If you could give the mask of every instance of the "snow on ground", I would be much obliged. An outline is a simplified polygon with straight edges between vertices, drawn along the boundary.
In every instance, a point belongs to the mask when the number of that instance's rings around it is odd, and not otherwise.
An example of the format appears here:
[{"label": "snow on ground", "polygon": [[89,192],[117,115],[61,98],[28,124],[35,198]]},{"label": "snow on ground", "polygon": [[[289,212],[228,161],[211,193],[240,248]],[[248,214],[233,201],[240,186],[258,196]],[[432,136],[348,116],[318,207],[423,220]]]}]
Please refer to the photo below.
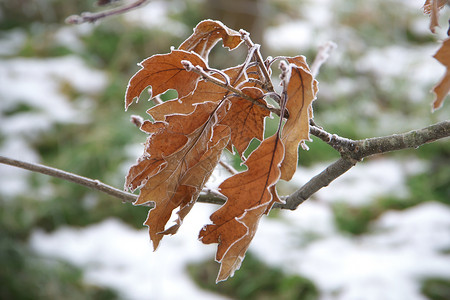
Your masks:
[{"label": "snow on ground", "polygon": [[169,13],[175,10],[182,10],[185,4],[181,1],[177,1],[176,3],[171,3],[167,1],[152,1],[144,6],[138,9],[132,11],[124,15],[125,19],[129,22],[136,25],[149,28],[157,28],[161,30],[169,32],[176,35],[183,36],[191,33],[189,28],[187,26],[168,17]]},{"label": "snow on ground", "polygon": [[[2,116],[0,120],[0,133],[3,139],[0,149],[1,155],[32,162],[38,162],[39,158],[30,145],[40,132],[48,130],[56,123],[77,123],[89,120],[89,107],[95,105],[89,96],[101,91],[106,86],[106,76],[103,72],[89,68],[79,57],[73,56],[43,59],[25,58],[0,59],[0,112]],[[25,190],[26,179],[30,172],[18,170],[8,166],[0,165],[0,191],[6,195],[13,195]],[[68,88],[82,95],[73,101],[61,92],[64,88]],[[28,106],[30,110],[24,113],[7,115],[2,113],[13,111],[22,105]],[[19,33],[15,33],[18,37],[8,39],[0,41],[0,50],[3,44],[9,45],[14,44],[11,40],[17,41],[21,39]]]},{"label": "snow on ground", "polygon": [[[414,299],[421,299],[419,280],[426,276],[450,276],[450,258],[438,252],[450,248],[450,210],[447,206],[433,202],[425,203],[407,210],[385,213],[374,223],[370,234],[355,238],[340,234],[336,231],[333,221],[333,215],[328,202],[333,200],[333,196],[325,201],[307,201],[295,211],[282,211],[280,219],[264,218],[249,249],[270,265],[281,267],[287,272],[303,275],[313,280],[321,290],[323,299]],[[128,299],[215,299],[214,297],[198,290],[186,274],[185,267],[187,263],[203,259],[213,259],[214,246],[201,244],[197,239],[198,232],[204,224],[209,223],[208,216],[216,207],[199,203],[189,215],[177,235],[165,238],[157,252],[152,252],[147,230],[135,231],[117,220],[111,219],[85,229],[63,228],[49,235],[37,230],[30,239],[31,246],[41,254],[63,258],[85,269],[87,281],[116,288]],[[338,200],[342,200],[340,190],[348,190],[350,184],[357,194],[361,193],[372,199],[369,195],[391,194],[394,188],[402,190],[405,173],[400,172],[401,166],[396,167],[393,161],[388,160],[362,164],[354,176],[344,177],[321,191],[321,196],[332,195]],[[350,203],[360,204],[361,199],[349,198]],[[386,189],[379,188],[387,183]]]},{"label": "snow on ground", "polygon": [[31,247],[40,253],[64,259],[85,269],[85,280],[95,284],[109,286],[118,290],[125,299],[139,300],[144,299],[194,299],[217,300],[225,298],[200,290],[189,278],[185,269],[187,263],[206,258],[213,258],[214,247],[202,245],[197,239],[198,232],[208,220],[210,209],[204,205],[200,205],[191,212],[187,217],[184,224],[177,235],[164,238],[158,250],[153,253],[147,230],[135,230],[115,219],[108,219],[96,225],[81,229],[67,227],[62,228],[51,234],[47,234],[41,231],[35,231],[30,240]]},{"label": "snow on ground", "polygon": [[[335,234],[330,225],[332,216],[325,205],[307,201],[295,212],[283,212],[283,216],[289,221],[285,223],[271,219],[263,220],[256,237],[249,249],[274,266],[282,266],[284,270],[303,275],[313,280],[319,287],[322,292],[322,299],[343,299],[347,300],[358,299],[426,299],[420,293],[419,279],[432,276],[450,277],[450,256],[438,252],[450,248],[450,210],[447,206],[433,202],[425,203],[404,211],[385,213],[373,226],[375,232],[359,238],[354,238]],[[317,238],[302,246],[302,236],[306,236],[316,233]],[[319,219],[312,218],[311,213]],[[303,219],[309,220],[308,225]]]},{"label": "snow on ground", "polygon": [[[263,260],[288,272],[303,275],[313,280],[321,290],[323,299],[413,299],[426,299],[420,294],[419,280],[427,276],[450,276],[450,258],[438,251],[450,248],[450,209],[443,204],[429,202],[404,211],[386,213],[373,225],[374,233],[358,238],[353,238],[336,234],[332,224],[332,214],[326,205],[310,201],[304,204],[295,212],[283,212],[281,219],[263,219],[257,234],[249,249]],[[205,205],[199,204],[188,217],[177,235],[165,238],[158,251],[152,252],[147,230],[137,231],[114,219],[110,219],[84,229],[62,228],[51,234],[35,231],[30,240],[31,247],[39,253],[64,259],[81,267],[86,271],[85,279],[90,282],[115,288],[127,299],[222,299],[200,291],[188,277],[185,270],[186,263],[207,258],[212,259],[214,247],[202,245],[196,238],[200,228],[205,223],[211,210]]]},{"label": "snow on ground", "polygon": [[[3,83],[0,86],[0,95],[2,99],[0,106],[0,110],[4,111],[15,107],[20,103],[26,104],[40,111],[43,117],[50,122],[79,122],[79,119],[87,112],[81,110],[76,104],[70,103],[68,98],[62,92],[65,84],[85,96],[102,90],[106,83],[106,77],[102,72],[88,68],[81,58],[74,56],[63,56],[65,57],[43,59],[25,58],[19,58],[4,60],[0,60],[0,81]],[[2,124],[2,130],[8,132],[4,128],[11,120]],[[82,103],[84,99],[76,99],[75,103]]]},{"label": "snow on ground", "polygon": [[[425,163],[416,159],[403,160],[383,158],[381,159],[368,159],[354,167],[342,176],[338,178],[330,184],[330,187],[319,190],[313,197],[329,203],[341,201],[354,205],[364,205],[369,203],[375,198],[384,195],[393,195],[399,197],[406,197],[408,193],[405,183],[406,177],[419,173],[424,172],[426,167]],[[310,168],[299,167],[293,178],[290,182],[283,183],[283,188],[287,189],[290,193],[324,170],[329,164],[319,164]]]}]

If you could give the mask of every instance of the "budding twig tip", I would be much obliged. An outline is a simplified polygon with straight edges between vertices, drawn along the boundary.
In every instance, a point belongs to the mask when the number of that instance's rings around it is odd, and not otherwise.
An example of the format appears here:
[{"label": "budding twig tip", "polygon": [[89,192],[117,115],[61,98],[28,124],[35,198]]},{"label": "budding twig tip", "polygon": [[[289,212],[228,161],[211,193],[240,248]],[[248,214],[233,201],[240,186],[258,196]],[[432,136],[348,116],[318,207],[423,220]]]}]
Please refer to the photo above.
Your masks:
[{"label": "budding twig tip", "polygon": [[186,70],[186,71],[190,72],[191,71],[194,69],[194,66],[190,61],[186,60],[181,60],[182,67],[183,66]]}]

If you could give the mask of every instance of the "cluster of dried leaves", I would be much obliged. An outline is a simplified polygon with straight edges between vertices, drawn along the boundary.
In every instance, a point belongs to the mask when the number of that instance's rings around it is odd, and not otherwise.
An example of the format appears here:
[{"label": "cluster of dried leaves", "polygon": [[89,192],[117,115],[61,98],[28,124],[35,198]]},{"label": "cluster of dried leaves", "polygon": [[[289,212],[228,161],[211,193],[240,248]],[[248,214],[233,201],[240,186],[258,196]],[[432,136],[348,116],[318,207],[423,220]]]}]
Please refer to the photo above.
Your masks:
[{"label": "cluster of dried leaves", "polygon": [[[135,204],[154,202],[155,206],[150,212],[146,221],[155,250],[164,236],[176,233],[184,218],[190,211],[225,149],[238,152],[244,160],[248,170],[227,178],[218,189],[227,199],[226,203],[210,216],[212,224],[206,225],[200,232],[199,238],[204,244],[218,243],[216,259],[221,265],[217,281],[225,280],[238,269],[256,231],[260,218],[269,212],[274,202],[281,202],[274,186],[280,178],[290,181],[296,169],[299,144],[309,139],[309,121],[312,116],[312,103],[318,90],[317,85],[303,56],[262,60],[258,45],[253,44],[246,31],[237,32],[216,21],[206,20],[198,24],[193,34],[176,49],[167,54],[151,56],[140,64],[142,68],[130,80],[126,94],[126,108],[150,85],[153,98],[173,88],[178,92],[178,99],[169,100],[153,107],[146,111],[155,121],[144,121],[140,129],[149,134],[144,153],[129,171],[126,180],[126,188],[133,190],[140,188],[140,194]],[[223,70],[214,70],[208,66],[208,56],[211,49],[221,39],[224,47],[233,50],[243,42],[248,46],[248,55],[243,64]],[[272,97],[279,105],[280,116],[289,115],[289,119],[280,118],[279,130],[271,137],[264,139],[264,119],[277,110],[266,102],[267,97]],[[282,92],[278,93],[274,90],[270,76],[270,67],[274,61],[280,61],[282,82]],[[253,138],[263,142],[245,159],[243,154]],[[172,214],[177,209],[177,219],[171,227],[166,226]]]},{"label": "cluster of dried leaves", "polygon": [[[136,205],[152,202],[154,206],[144,224],[148,226],[155,251],[164,236],[176,233],[185,217],[192,208],[217,164],[224,149],[239,153],[248,169],[229,177],[218,188],[228,201],[209,217],[212,222],[201,229],[199,238],[204,244],[218,243],[216,260],[221,263],[217,281],[225,280],[239,268],[262,216],[269,212],[274,203],[281,201],[276,192],[275,185],[279,179],[290,180],[296,170],[298,159],[298,147],[309,139],[309,126],[312,115],[312,103],[318,91],[317,83],[303,56],[269,58],[263,60],[258,45],[253,44],[247,32],[231,30],[219,21],[205,20],[197,25],[192,35],[182,43],[180,47],[166,54],[152,56],[140,63],[141,69],[130,79],[126,94],[126,109],[150,86],[153,99],[171,89],[176,90],[179,97],[151,107],[147,112],[153,120],[142,121],[139,128],[148,134],[144,153],[130,169],[126,179],[126,189],[133,191],[139,188],[140,192]],[[248,47],[248,54],[243,64],[223,70],[212,69],[208,64],[209,52],[222,39],[223,46],[233,50],[243,43]],[[450,42],[448,38],[434,57],[447,67],[447,73],[434,90],[436,97],[432,108],[439,109],[450,89]],[[427,0],[423,10],[431,16],[431,31],[437,26],[438,11],[448,2],[439,0]],[[264,140],[264,120],[273,112],[281,116],[277,132]],[[278,61],[281,72],[281,92],[275,91],[271,79],[271,66]],[[246,158],[243,154],[253,139],[261,140],[260,145]],[[175,210],[178,217],[171,226],[167,225]],[[274,101],[275,107],[267,103],[268,97]]]},{"label": "cluster of dried leaves", "polygon": [[[446,72],[440,82],[432,89],[435,94],[435,99],[433,102],[433,110],[439,109],[443,104],[446,97],[450,91],[450,38],[448,38],[442,42],[444,43],[433,57],[446,67]],[[430,29],[432,33],[435,33],[435,28],[439,26],[439,12],[446,4],[450,5],[448,0],[426,0],[423,8],[425,13],[430,15]],[[446,34],[450,37],[450,26]],[[449,27],[450,25],[450,19],[449,21]]]}]

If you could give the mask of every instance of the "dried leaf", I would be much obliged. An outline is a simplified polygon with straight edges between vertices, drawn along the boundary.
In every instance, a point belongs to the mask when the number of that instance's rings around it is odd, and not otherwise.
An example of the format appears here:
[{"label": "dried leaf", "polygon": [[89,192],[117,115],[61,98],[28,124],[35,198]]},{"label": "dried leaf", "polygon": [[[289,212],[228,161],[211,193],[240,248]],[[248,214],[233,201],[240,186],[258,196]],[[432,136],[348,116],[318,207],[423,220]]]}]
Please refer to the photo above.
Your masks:
[{"label": "dried leaf", "polygon": [[300,143],[310,139],[309,134],[309,123],[312,116],[312,102],[315,98],[318,90],[317,86],[317,82],[313,77],[304,57],[300,56],[286,59],[290,62],[291,74],[287,88],[287,100],[286,107],[289,112],[289,117],[285,124],[281,134],[281,138],[286,148],[286,154],[281,166],[281,178],[285,180],[290,180],[294,174],[296,170],[298,162],[298,148]]},{"label": "dried leaf", "polygon": [[[231,129],[231,139],[232,143],[236,148],[237,152],[242,155],[253,138],[261,140],[263,139],[264,131],[264,118],[270,115],[269,111],[246,99],[244,99],[238,96],[228,98],[232,104],[229,112],[221,122],[221,124],[228,125]],[[264,105],[268,105],[263,98],[264,96],[263,92],[257,88],[249,87],[242,89],[242,92]]]},{"label": "dried leaf", "polygon": [[218,161],[223,148],[228,144],[230,137],[229,128],[221,125],[216,126],[217,121],[221,119],[225,106],[214,116],[213,112],[216,107],[213,103],[197,104],[195,111],[188,115],[173,115],[168,117],[166,122],[144,122],[141,129],[151,132],[146,144],[145,152],[136,165],[131,168],[126,181],[128,187],[132,189],[143,185],[138,198],[135,204],[143,204],[149,202],[155,202],[155,208],[151,210],[146,223],[149,227],[150,236],[156,250],[165,230],[165,226],[171,215],[173,210],[180,206],[179,218],[175,227],[165,233],[172,234],[181,224],[182,219],[190,209]]},{"label": "dried leaf", "polygon": [[[221,123],[230,127],[232,132],[232,143],[236,148],[239,154],[242,154],[248,146],[251,140],[255,138],[262,140],[264,131],[264,118],[270,115],[269,111],[246,99],[236,96],[228,97],[232,105],[229,111]],[[161,121],[171,114],[187,114],[193,111],[195,104],[205,102],[212,102],[217,103],[229,95],[229,91],[208,81],[201,80],[193,94],[191,94],[181,99],[177,99],[168,101],[153,107],[146,112],[156,120]],[[254,99],[263,105],[268,105],[265,101],[263,92],[259,89],[252,87],[244,87],[254,85],[248,82],[243,84],[242,92]],[[230,77],[230,81],[235,85],[241,84],[246,78],[241,73],[242,67],[240,66],[223,71]],[[214,73],[213,77],[220,78],[220,75]]]},{"label": "dried leaf", "polygon": [[447,2],[447,0],[426,0],[426,1],[423,7],[424,13],[429,14],[430,16],[430,24],[429,28],[432,33],[435,33],[435,27],[439,27],[439,21],[438,23],[439,15],[439,10],[442,9]]},{"label": "dried leaf", "polygon": [[[176,189],[170,188],[169,182],[163,182],[162,184],[171,190],[176,190],[173,194],[169,192],[167,198],[159,198],[155,201],[156,207],[150,211],[148,217],[144,224],[149,227],[149,232],[155,251],[164,235],[175,234],[181,225],[184,218],[192,208],[197,198],[218,162],[223,150],[228,143],[230,138],[230,130],[227,126],[217,125],[213,131],[213,135],[207,145],[208,150],[204,154],[199,157],[188,157],[191,155],[184,155],[185,162],[188,166],[184,168],[183,163],[179,161],[178,166],[163,171],[162,177],[169,176],[167,181],[175,182],[171,179],[177,179]],[[173,225],[167,229],[164,227],[171,217],[172,211],[179,207],[178,217]],[[180,158],[180,155],[174,155],[174,161],[168,165],[177,165],[175,160]]]},{"label": "dried leaf", "polygon": [[225,280],[228,276],[232,276],[235,270],[239,268],[249,244],[254,235],[260,218],[267,211],[272,203],[273,196],[270,188],[275,185],[280,176],[279,166],[284,156],[284,147],[277,133],[262,142],[258,148],[251,154],[246,162],[248,170],[233,176],[224,181],[219,187],[221,193],[227,197],[227,202],[209,217],[213,223],[204,227],[200,233],[199,238],[204,244],[218,243],[216,259],[221,265],[217,281]]},{"label": "dried leaf", "polygon": [[174,89],[178,92],[178,96],[181,98],[193,92],[200,77],[197,73],[186,71],[184,67],[181,63],[182,60],[190,61],[193,65],[198,65],[206,69],[206,63],[201,57],[196,54],[180,50],[173,50],[172,53],[152,56],[138,64],[142,67],[130,80],[127,87],[125,99],[125,108],[127,109],[134,99],[139,97],[143,90],[148,86],[152,86],[151,94],[154,96],[161,94],[170,89]]},{"label": "dried leaf", "polygon": [[224,47],[228,47],[231,51],[238,46],[242,42],[240,33],[227,27],[221,21],[205,20],[198,24],[194,30],[194,32],[189,38],[185,40],[179,48],[181,50],[197,52],[206,62],[210,51],[221,38],[222,38]]},{"label": "dried leaf", "polygon": [[[150,109],[146,112],[158,121],[163,121],[165,117],[174,114],[190,114],[194,109],[196,104],[206,102],[212,102],[217,103],[226,97],[231,92],[213,83],[204,80],[200,80],[194,92],[183,98],[171,100],[155,106]],[[223,72],[229,76],[232,82],[239,82],[243,79],[238,79],[242,66],[225,69]],[[223,78],[218,74],[212,74],[213,77],[220,79]]]},{"label": "dried leaf", "polygon": [[446,73],[438,84],[432,89],[435,94],[435,98],[433,102],[433,110],[439,109],[443,104],[446,97],[450,91],[450,39],[446,39],[443,43],[441,47],[433,57],[439,61],[443,65],[446,67]]}]

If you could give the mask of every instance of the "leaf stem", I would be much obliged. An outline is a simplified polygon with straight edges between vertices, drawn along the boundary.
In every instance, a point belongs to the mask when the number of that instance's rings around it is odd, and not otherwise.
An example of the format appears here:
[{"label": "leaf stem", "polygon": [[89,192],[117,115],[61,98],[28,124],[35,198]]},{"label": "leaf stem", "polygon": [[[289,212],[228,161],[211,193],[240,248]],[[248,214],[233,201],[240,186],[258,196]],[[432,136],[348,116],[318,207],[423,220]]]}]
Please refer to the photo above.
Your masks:
[{"label": "leaf stem", "polygon": [[274,90],[271,79],[271,77],[262,57],[260,50],[260,45],[258,44],[254,44],[250,37],[250,34],[244,30],[241,29],[240,31],[242,39],[246,45],[250,48],[252,48],[256,47],[256,51],[254,53],[255,60],[256,60],[259,66],[259,68],[262,72],[265,80],[265,86],[266,84],[268,90],[273,92]]}]

